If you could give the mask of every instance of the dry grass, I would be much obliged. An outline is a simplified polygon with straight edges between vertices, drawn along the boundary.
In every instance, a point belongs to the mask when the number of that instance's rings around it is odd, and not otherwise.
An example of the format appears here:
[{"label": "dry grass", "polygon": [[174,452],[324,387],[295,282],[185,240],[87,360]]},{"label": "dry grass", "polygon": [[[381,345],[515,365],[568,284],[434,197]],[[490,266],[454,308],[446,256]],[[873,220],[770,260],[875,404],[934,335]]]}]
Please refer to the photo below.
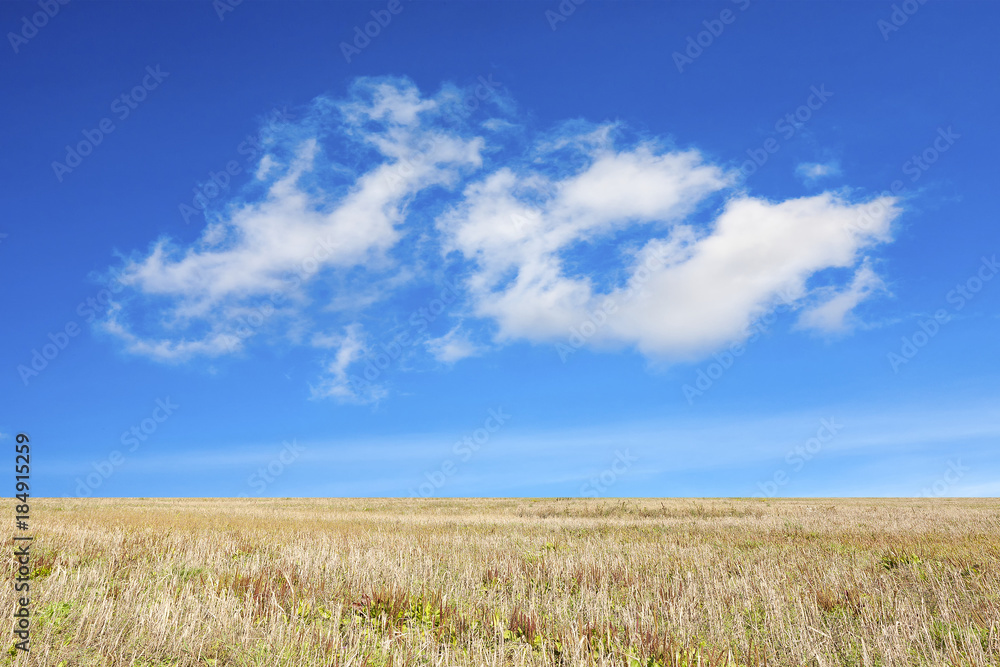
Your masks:
[{"label": "dry grass", "polygon": [[[7,665],[260,665],[764,665],[1000,665],[1000,502],[993,500],[702,501],[484,500],[49,500],[34,501],[35,557],[33,650],[31,658],[4,656]],[[14,593],[9,581],[0,604],[12,610]]]}]

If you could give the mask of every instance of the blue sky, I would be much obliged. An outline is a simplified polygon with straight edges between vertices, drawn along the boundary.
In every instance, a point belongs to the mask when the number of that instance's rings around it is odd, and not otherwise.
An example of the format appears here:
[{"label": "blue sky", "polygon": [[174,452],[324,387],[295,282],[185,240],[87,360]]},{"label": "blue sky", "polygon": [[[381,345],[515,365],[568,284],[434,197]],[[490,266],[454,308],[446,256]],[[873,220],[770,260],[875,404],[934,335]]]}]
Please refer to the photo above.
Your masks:
[{"label": "blue sky", "polygon": [[1000,297],[995,197],[999,7],[987,2],[884,2],[492,3],[107,3],[2,3],[3,183],[6,207],[0,243],[4,314],[1,434],[30,433],[36,494],[52,496],[841,496],[996,495],[1000,490],[997,328]]}]

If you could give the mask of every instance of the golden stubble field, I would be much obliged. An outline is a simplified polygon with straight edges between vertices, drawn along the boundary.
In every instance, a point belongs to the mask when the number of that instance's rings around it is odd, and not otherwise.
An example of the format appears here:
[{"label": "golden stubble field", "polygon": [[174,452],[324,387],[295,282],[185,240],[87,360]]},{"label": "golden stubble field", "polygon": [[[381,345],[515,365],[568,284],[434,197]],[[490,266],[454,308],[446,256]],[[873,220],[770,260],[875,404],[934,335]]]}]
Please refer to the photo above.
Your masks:
[{"label": "golden stubble field", "polygon": [[[380,500],[47,499],[34,501],[33,646],[30,658],[5,650],[2,664],[58,666],[181,665],[441,665],[1000,665],[1000,500]],[[3,589],[3,609],[15,608],[12,580]]]}]

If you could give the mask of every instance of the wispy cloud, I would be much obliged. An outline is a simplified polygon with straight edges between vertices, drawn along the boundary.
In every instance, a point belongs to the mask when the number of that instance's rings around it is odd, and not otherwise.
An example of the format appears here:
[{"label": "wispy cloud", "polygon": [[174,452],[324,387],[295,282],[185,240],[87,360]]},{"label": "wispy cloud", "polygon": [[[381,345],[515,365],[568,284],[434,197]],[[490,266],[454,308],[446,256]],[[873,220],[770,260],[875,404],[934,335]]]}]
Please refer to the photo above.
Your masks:
[{"label": "wispy cloud", "polygon": [[471,341],[468,333],[462,329],[461,325],[457,325],[445,335],[437,338],[429,339],[425,344],[436,360],[446,363],[453,363],[462,359],[475,356],[481,353],[482,349]]},{"label": "wispy cloud", "polygon": [[[735,495],[754,493],[761,474],[785,463],[789,451],[814,435],[820,419],[833,419],[844,428],[823,449],[824,462],[842,472],[821,488],[824,495],[869,495],[891,491],[899,495],[916,495],[935,478],[957,447],[971,472],[948,495],[997,495],[999,474],[992,445],[1000,435],[994,396],[972,404],[931,402],[902,410],[889,404],[874,405],[840,404],[819,412],[812,410],[770,414],[734,414],[710,424],[683,414],[650,421],[583,424],[570,428],[507,427],[497,437],[502,446],[483,448],[448,486],[453,495],[474,495],[487,488],[502,496],[563,488],[570,495],[597,470],[602,470],[618,448],[640,459],[613,491],[622,495],[670,495],[682,491],[672,484],[681,479],[695,480],[682,493],[690,493],[711,478],[712,493]],[[301,464],[287,472],[290,487],[299,495],[409,495],[415,472],[440,465],[442,457],[454,457],[454,431],[302,440]],[[274,444],[236,442],[195,453],[165,449],[142,451],[128,462],[132,473],[157,484],[165,473],[213,475],[240,465],[250,470],[274,458]],[[90,458],[65,458],[45,464],[46,474],[73,476],[90,469]],[[369,466],[374,476],[358,483],[357,471]]]},{"label": "wispy cloud", "polygon": [[[330,278],[330,272],[362,269],[376,277],[394,270],[395,261],[386,255],[403,236],[407,207],[418,193],[433,187],[454,183],[462,170],[480,165],[482,140],[476,137],[464,138],[436,126],[450,99],[445,93],[430,99],[421,97],[411,83],[399,80],[361,81],[355,85],[352,97],[342,103],[319,98],[305,119],[285,131],[262,159],[258,175],[270,180],[264,193],[256,200],[233,201],[221,218],[209,224],[198,241],[185,249],[164,238],[156,242],[148,254],[130,259],[122,270],[121,281],[149,303],[158,299],[154,324],[170,337],[162,340],[134,333],[122,307],[114,309],[104,327],[122,339],[130,351],[166,360],[236,351],[246,339],[242,319],[250,319],[243,310],[265,304],[272,322],[297,313],[309,299],[309,287]],[[324,155],[320,139],[335,135],[338,149],[374,153],[367,168],[348,169],[332,160],[348,155]],[[179,337],[178,331],[190,335],[200,329],[206,331],[196,341]]]},{"label": "wispy cloud", "polygon": [[[322,372],[312,386],[312,396],[367,403],[385,397],[385,387],[354,383],[385,323],[398,322],[412,306],[410,291],[434,284],[444,273],[460,276],[455,306],[431,328],[421,328],[419,350],[441,362],[453,363],[511,341],[560,341],[599,308],[615,307],[587,343],[598,348],[631,347],[658,359],[691,359],[746,337],[753,323],[781,302],[803,309],[802,326],[845,331],[851,310],[880,289],[869,258],[878,246],[891,240],[890,224],[900,211],[894,199],[884,196],[870,225],[856,225],[865,203],[831,192],[773,202],[742,190],[736,174],[708,161],[696,148],[677,148],[660,139],[633,139],[623,124],[566,123],[533,138],[508,99],[494,106],[496,114],[477,123],[456,108],[462,97],[451,85],[425,96],[406,78],[359,79],[345,99],[317,98],[306,112],[271,132],[253,182],[211,216],[199,240],[186,246],[162,237],[147,252],[132,255],[121,270],[126,288],[101,324],[131,352],[168,362],[244,351],[257,336],[321,349]],[[834,164],[799,166],[813,180],[833,174]],[[841,268],[844,278],[816,287],[815,277]]]},{"label": "wispy cloud", "polygon": [[364,359],[367,353],[362,326],[356,323],[346,326],[342,335],[332,335],[316,334],[312,340],[313,345],[320,348],[331,348],[335,350],[333,358],[326,363],[323,373],[318,383],[311,387],[312,397],[317,398],[331,398],[347,402],[369,403],[376,402],[386,396],[386,389],[369,381],[361,381],[349,374],[349,368],[354,364]]},{"label": "wispy cloud", "polygon": [[[864,264],[855,273],[852,282],[842,289],[833,288],[826,291],[827,295],[817,304],[803,311],[798,320],[798,326],[805,329],[812,329],[826,333],[845,332],[852,328],[854,322],[850,317],[854,308],[874,292],[886,290],[884,282],[871,268],[868,264]],[[822,294],[822,290],[817,291]]]},{"label": "wispy cloud", "polygon": [[807,184],[813,184],[820,180],[841,175],[840,163],[834,160],[824,163],[800,163],[796,168],[796,174],[801,180]]}]

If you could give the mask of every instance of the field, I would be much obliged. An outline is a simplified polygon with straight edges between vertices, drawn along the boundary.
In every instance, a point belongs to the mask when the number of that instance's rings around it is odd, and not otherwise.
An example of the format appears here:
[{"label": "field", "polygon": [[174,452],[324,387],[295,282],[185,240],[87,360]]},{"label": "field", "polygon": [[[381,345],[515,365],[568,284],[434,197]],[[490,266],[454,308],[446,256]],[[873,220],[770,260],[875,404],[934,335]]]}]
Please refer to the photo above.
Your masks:
[{"label": "field", "polygon": [[[442,665],[1000,665],[1000,500],[354,500],[46,499],[33,502],[32,653],[5,651],[2,664],[55,666],[202,665]],[[15,608],[12,581],[3,587],[3,609]]]}]

